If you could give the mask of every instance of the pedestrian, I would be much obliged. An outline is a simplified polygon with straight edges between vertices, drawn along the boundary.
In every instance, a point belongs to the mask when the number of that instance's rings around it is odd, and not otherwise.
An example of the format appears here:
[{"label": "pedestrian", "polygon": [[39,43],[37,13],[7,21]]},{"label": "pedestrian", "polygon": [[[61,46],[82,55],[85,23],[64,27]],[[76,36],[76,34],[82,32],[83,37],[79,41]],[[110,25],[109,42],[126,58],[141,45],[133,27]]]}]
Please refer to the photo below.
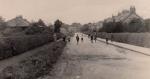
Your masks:
[{"label": "pedestrian", "polygon": [[78,33],[76,37],[77,42],[77,46],[79,42],[80,37],[79,39]]},{"label": "pedestrian", "polygon": [[63,39],[64,42],[66,42],[66,36],[64,36]]},{"label": "pedestrian", "polygon": [[97,35],[94,36],[95,44],[97,40]]},{"label": "pedestrian", "polygon": [[91,43],[93,43],[93,35],[91,35]]},{"label": "pedestrian", "polygon": [[70,42],[70,36],[68,36],[68,42]]},{"label": "pedestrian", "polygon": [[107,36],[106,39],[106,44],[108,44],[108,40],[109,41]]},{"label": "pedestrian", "polygon": [[82,43],[84,40],[82,35],[81,39]]},{"label": "pedestrian", "polygon": [[88,34],[88,38],[90,38],[90,34]]},{"label": "pedestrian", "polygon": [[114,38],[113,34],[111,34],[111,42],[113,42]]}]

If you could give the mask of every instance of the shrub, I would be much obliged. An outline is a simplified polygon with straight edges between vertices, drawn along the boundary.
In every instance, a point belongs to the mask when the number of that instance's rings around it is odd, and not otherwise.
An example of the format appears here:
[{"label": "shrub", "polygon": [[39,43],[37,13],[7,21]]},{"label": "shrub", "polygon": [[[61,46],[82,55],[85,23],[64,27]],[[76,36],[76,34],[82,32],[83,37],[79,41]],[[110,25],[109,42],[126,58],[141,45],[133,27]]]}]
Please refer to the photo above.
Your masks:
[{"label": "shrub", "polygon": [[[65,48],[65,42],[59,41],[60,42],[55,42],[49,45],[48,46],[47,48],[43,49],[38,49],[38,52],[32,56],[27,58],[24,60],[23,60],[19,63],[17,64],[19,65],[10,66],[6,67],[1,74],[1,78],[4,78],[11,77],[11,79],[37,79],[37,78],[46,74],[49,73],[49,72],[52,68],[54,64],[55,64],[62,53],[63,51],[64,46]],[[5,74],[12,74],[8,76],[8,75]],[[57,50],[52,50],[55,49]]]},{"label": "shrub", "polygon": [[40,34],[42,35],[26,35],[17,37],[17,36],[8,37],[1,39],[0,44],[0,59],[8,58],[9,57],[20,54],[31,49],[38,47],[49,42],[52,42],[53,40],[53,39],[52,35],[46,34],[48,35],[44,34],[46,35]]}]

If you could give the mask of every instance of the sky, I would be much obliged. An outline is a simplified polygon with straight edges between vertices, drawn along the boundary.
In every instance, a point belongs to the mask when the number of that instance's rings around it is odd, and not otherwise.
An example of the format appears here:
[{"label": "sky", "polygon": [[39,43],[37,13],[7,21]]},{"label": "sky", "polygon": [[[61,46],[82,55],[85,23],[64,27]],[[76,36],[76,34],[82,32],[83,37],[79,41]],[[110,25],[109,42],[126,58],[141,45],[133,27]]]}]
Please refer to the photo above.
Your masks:
[{"label": "sky", "polygon": [[4,17],[7,20],[11,19],[19,15],[24,15],[22,16],[30,21],[35,21],[39,19],[39,18],[43,19],[46,23],[52,23],[56,20],[59,19],[66,23],[70,24],[74,22],[79,22],[83,24],[85,23],[92,22],[102,21],[107,18],[113,15],[115,15],[125,9],[129,9],[131,5],[132,6],[135,6],[139,15],[144,18],[150,18],[150,9],[149,4],[150,6],[150,1],[148,0],[0,0],[0,16]]}]

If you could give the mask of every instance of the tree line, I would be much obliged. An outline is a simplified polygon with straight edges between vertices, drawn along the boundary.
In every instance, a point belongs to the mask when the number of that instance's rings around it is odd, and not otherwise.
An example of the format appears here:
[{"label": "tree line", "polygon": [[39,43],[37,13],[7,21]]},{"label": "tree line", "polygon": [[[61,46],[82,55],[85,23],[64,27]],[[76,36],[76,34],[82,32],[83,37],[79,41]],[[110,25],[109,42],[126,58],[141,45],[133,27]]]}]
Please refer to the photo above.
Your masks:
[{"label": "tree line", "polygon": [[[142,21],[139,19],[135,19],[131,20],[129,23],[125,23],[121,21],[117,22],[108,22],[104,21],[103,23],[103,27],[99,29],[98,28],[98,32],[102,32],[113,33],[121,33],[125,32],[134,33],[146,32],[150,32],[150,20],[146,20]],[[97,31],[97,29],[93,29],[89,28],[93,26],[91,26],[91,23],[87,24],[85,24],[81,27],[81,31],[85,31],[83,32],[88,31]]]}]

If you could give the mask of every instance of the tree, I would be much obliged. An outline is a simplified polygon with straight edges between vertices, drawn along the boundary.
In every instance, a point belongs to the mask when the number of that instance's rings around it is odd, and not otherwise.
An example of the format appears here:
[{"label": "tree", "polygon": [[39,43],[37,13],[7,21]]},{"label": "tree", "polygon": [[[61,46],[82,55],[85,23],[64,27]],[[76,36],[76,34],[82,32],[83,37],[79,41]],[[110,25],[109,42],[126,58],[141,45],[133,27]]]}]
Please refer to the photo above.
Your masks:
[{"label": "tree", "polygon": [[39,27],[39,26],[38,22],[32,22],[30,27],[29,27],[25,30],[25,34],[29,35],[38,34],[43,32],[45,28],[43,28]]},{"label": "tree", "polygon": [[122,23],[123,22],[116,22],[114,26],[114,28],[112,32],[115,33],[119,33],[125,31],[123,29],[124,27]]},{"label": "tree", "polygon": [[4,30],[6,27],[6,23],[4,18],[0,16],[0,30]]},{"label": "tree", "polygon": [[99,31],[104,32],[111,33],[115,33],[124,32],[123,28],[124,30],[124,26],[122,22],[105,22],[104,21],[103,26],[100,30],[99,28]]},{"label": "tree", "polygon": [[125,28],[127,32],[142,32],[146,31],[146,28],[143,23],[140,19],[134,19],[128,24],[126,24]]},{"label": "tree", "polygon": [[46,26],[46,25],[42,19],[38,19],[40,20],[37,22],[39,26]]},{"label": "tree", "polygon": [[54,32],[56,33],[60,33],[60,29],[63,23],[59,20],[56,20],[54,24]]},{"label": "tree", "polygon": [[103,26],[101,30],[102,32],[106,32],[109,33],[113,32],[113,31],[115,27],[115,23],[113,22],[105,22],[104,21]]}]

